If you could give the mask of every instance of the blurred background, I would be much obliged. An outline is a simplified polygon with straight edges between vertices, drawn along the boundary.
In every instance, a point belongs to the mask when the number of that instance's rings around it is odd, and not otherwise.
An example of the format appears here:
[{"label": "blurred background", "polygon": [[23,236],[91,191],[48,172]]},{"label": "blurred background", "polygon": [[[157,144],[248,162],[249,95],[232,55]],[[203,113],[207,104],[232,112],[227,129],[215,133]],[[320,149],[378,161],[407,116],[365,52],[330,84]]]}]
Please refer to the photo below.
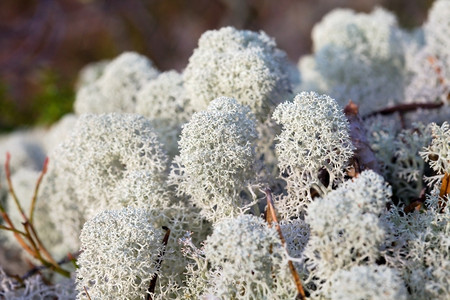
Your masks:
[{"label": "blurred background", "polygon": [[230,25],[240,29],[263,30],[270,36],[275,38],[279,48],[285,50],[292,62],[296,63],[300,56],[311,52],[311,29],[327,12],[337,7],[347,7],[362,12],[370,12],[375,6],[382,6],[396,14],[401,25],[409,29],[423,23],[433,0],[296,0],[151,0],[0,0],[0,133],[22,126],[38,125],[48,125],[57,120],[64,114],[71,111],[74,98],[74,88],[79,70],[88,63],[114,57],[126,50],[132,50],[148,56],[161,71],[172,69],[183,70],[200,36],[204,31]]}]

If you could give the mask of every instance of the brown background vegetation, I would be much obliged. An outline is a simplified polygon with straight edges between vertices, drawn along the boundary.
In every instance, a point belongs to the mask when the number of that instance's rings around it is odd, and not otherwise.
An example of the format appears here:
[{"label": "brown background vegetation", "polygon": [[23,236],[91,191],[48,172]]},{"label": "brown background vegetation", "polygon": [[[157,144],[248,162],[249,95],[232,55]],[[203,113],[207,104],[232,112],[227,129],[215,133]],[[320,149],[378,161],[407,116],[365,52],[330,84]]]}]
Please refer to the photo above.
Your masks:
[{"label": "brown background vegetation", "polygon": [[376,6],[382,6],[396,13],[402,25],[410,28],[422,24],[432,0],[411,1],[407,0],[304,0],[300,1],[286,0],[80,0],[1,0],[0,5],[0,130],[11,129],[21,124],[50,123],[71,109],[73,100],[73,87],[79,70],[87,63],[114,57],[126,50],[133,50],[150,57],[161,71],[175,69],[181,71],[186,65],[199,37],[204,31],[230,25],[242,29],[263,30],[269,35],[275,37],[279,47],[287,52],[290,59],[295,63],[301,55],[310,52],[311,43],[310,34],[312,27],[328,12],[336,7],[347,7],[364,12],[369,12]]}]

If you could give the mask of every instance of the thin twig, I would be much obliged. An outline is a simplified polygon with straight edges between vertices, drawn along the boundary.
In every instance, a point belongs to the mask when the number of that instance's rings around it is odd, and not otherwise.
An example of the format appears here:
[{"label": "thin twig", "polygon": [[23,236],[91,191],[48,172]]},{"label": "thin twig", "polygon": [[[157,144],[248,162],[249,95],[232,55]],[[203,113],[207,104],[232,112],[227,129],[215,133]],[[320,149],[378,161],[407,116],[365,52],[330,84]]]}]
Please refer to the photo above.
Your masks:
[{"label": "thin twig", "polygon": [[[8,214],[2,205],[0,203],[0,214],[9,226],[9,230],[13,231],[16,239],[25,251],[29,253],[33,257],[37,259],[45,266],[66,277],[70,277],[70,272],[67,271],[61,268],[42,243],[33,225],[25,213],[16,194],[12,183],[10,167],[10,162],[11,156],[9,152],[6,153],[5,172],[9,188],[9,191],[15,202],[18,210],[19,210],[24,220],[23,224],[25,231],[22,237],[20,232],[15,232],[17,229],[12,222]],[[35,194],[37,195],[39,186],[43,176],[46,172],[48,159],[44,164],[43,170],[35,188]],[[25,242],[24,237],[29,243],[29,244]],[[47,258],[42,257],[41,252],[45,257]],[[33,202],[37,201],[33,198]]]},{"label": "thin twig", "polygon": [[[50,268],[50,266],[46,265],[40,265],[42,266],[37,266],[28,271],[28,272],[21,277],[22,280],[25,280],[39,272],[46,269]],[[58,266],[59,264],[60,266],[67,263],[72,262],[78,257],[81,252],[82,251],[79,251],[75,253],[74,254],[70,253],[58,262]]]},{"label": "thin twig", "polygon": [[23,235],[24,235],[25,237],[26,233],[21,231],[14,228],[12,228],[2,225],[0,225],[0,229],[1,229],[13,232],[18,234]]},{"label": "thin twig", "polygon": [[[71,262],[76,270],[77,269],[80,267],[77,265],[77,259],[78,255],[82,252],[81,250],[79,251],[74,254],[68,253],[67,258],[67,262]],[[63,264],[59,262],[58,262],[59,265]]]},{"label": "thin twig", "polygon": [[364,116],[363,119],[368,119],[366,118],[372,117],[376,115],[387,115],[395,113],[395,112],[404,113],[417,110],[418,109],[437,109],[443,106],[443,102],[439,102],[435,103],[417,103],[401,104],[376,111],[370,113]]},{"label": "thin twig", "polygon": [[28,222],[27,223],[23,223],[26,233],[26,237],[29,241],[31,245],[34,250],[33,252],[33,256],[37,259],[45,266],[66,277],[70,277],[70,272],[66,271],[59,267],[56,262],[54,263],[48,261],[43,258],[40,251],[41,250],[36,242],[33,238],[32,233],[31,235],[30,231],[32,228]]},{"label": "thin twig", "polygon": [[[30,246],[26,243],[20,234],[13,231],[13,233],[16,239],[23,249],[32,256],[34,257],[34,253]],[[13,223],[6,212],[3,206],[0,203],[0,214],[5,221],[11,229],[17,230]]]},{"label": "thin twig", "polygon": [[159,255],[159,258],[157,262],[156,268],[157,270],[150,283],[146,296],[146,300],[152,300],[152,294],[155,292],[157,279],[158,277],[158,273],[160,269],[163,259],[168,241],[170,234],[170,230],[168,227],[164,226],[162,228],[167,231],[166,232],[162,242],[163,246],[163,247]]},{"label": "thin twig", "polygon": [[53,263],[49,262],[43,258],[40,252],[39,246],[38,246],[33,238],[32,234],[30,233],[30,229],[32,228],[28,222],[24,223],[23,224],[26,232],[26,236],[25,236],[29,241],[31,245],[34,250],[33,252],[33,256],[37,259],[45,266],[64,276],[69,277],[70,277],[70,272],[68,272],[62,269],[56,264],[56,267]]},{"label": "thin twig", "polygon": [[10,166],[10,162],[11,156],[9,152],[6,153],[5,169],[5,173],[9,189],[9,191],[15,203],[25,222],[27,222],[28,218],[27,218],[23,209],[21,206],[12,184]]},{"label": "thin twig", "polygon": [[[8,230],[13,231],[15,237],[18,242],[24,250],[34,257],[34,255],[33,251],[29,245],[25,242],[21,236],[17,231],[19,231],[14,225],[5,209],[0,200],[0,214],[4,220],[9,226]],[[7,181],[9,180],[10,182],[10,173],[9,162],[10,156],[8,151],[6,154],[7,159],[5,163],[5,170]],[[10,189],[12,186],[11,184]]]},{"label": "thin twig", "polygon": [[36,184],[32,200],[30,209],[29,218],[31,224],[33,224],[33,219],[35,207],[35,204],[37,199],[39,188],[43,178],[47,171],[47,168],[49,159],[47,156],[44,162],[42,170]]},{"label": "thin twig", "polygon": [[33,239],[31,235],[29,226],[27,225],[30,223],[26,222],[22,224],[24,228],[26,233],[25,237],[27,238],[31,245],[34,250],[33,253],[34,253],[34,257],[44,263],[44,260],[40,254],[39,249],[37,245]]},{"label": "thin twig", "polygon": [[39,251],[43,251],[41,252],[47,257],[48,261],[52,264],[57,268],[59,267],[58,264],[51,255],[45,247],[41,241],[35,230],[33,225],[32,224],[28,222],[27,224],[30,228],[32,236],[35,240],[39,248]]},{"label": "thin twig", "polygon": [[89,300],[91,300],[91,298],[87,290],[86,286],[83,286],[84,289],[87,297],[88,297]]},{"label": "thin twig", "polygon": [[[286,243],[282,233],[281,228],[278,221],[275,210],[271,191],[268,187],[264,190],[267,198],[267,214],[266,219],[271,220],[268,225],[271,226],[271,223],[274,222],[282,244],[285,248]],[[296,298],[302,300],[306,299],[306,296],[299,276],[291,260],[289,260],[288,264],[296,285],[298,293]]]}]

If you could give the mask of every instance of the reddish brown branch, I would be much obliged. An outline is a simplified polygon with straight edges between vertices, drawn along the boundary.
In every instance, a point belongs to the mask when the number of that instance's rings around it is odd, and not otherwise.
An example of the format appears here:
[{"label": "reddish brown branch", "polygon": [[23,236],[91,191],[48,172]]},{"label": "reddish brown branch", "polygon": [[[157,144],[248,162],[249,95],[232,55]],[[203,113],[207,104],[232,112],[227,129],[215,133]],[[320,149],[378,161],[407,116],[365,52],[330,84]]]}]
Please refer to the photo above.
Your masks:
[{"label": "reddish brown branch", "polygon": [[154,293],[156,288],[156,284],[158,277],[158,272],[161,266],[165,252],[168,241],[170,234],[170,230],[168,227],[164,226],[163,225],[163,229],[167,231],[166,232],[162,242],[163,246],[163,248],[159,254],[159,258],[156,265],[157,271],[153,277],[148,288],[146,296],[146,300],[153,300],[152,296]]},{"label": "reddish brown branch", "polygon": [[0,225],[0,229],[10,231],[14,233],[16,233],[22,235],[26,235],[26,233],[21,231],[14,228],[12,228],[2,225]]},{"label": "reddish brown branch", "polygon": [[[286,243],[282,233],[281,228],[278,221],[275,210],[271,191],[268,187],[265,190],[267,200],[267,204],[266,219],[270,227],[273,222],[274,222],[282,244],[285,248]],[[296,298],[302,300],[306,299],[306,296],[299,276],[291,260],[289,260],[288,265],[295,282],[297,289],[298,293]]]},{"label": "reddish brown branch", "polygon": [[28,244],[26,243],[21,235],[25,234],[26,235],[24,232],[20,233],[16,232],[18,231],[20,232],[14,225],[6,212],[4,208],[0,202],[0,214],[5,222],[7,223],[9,227],[10,228],[6,229],[12,231],[16,239],[23,249],[32,256],[35,257],[34,252]]},{"label": "reddish brown branch", "polygon": [[[70,272],[67,271],[61,268],[44,246],[41,241],[32,223],[26,215],[15,192],[12,182],[11,176],[10,163],[11,156],[8,151],[6,154],[5,168],[5,172],[10,194],[12,196],[17,208],[21,214],[24,221],[23,224],[25,231],[21,233],[14,225],[4,207],[0,204],[0,213],[2,217],[9,226],[8,230],[13,231],[14,235],[16,239],[25,251],[38,260],[45,266],[66,277],[70,277]],[[46,160],[35,190],[35,194],[37,195],[39,186],[43,176],[46,172],[48,160]],[[35,202],[36,198],[32,198],[33,202]],[[29,242],[28,243],[24,241],[25,239]],[[46,257],[45,259],[42,254]]]},{"label": "reddish brown branch", "polygon": [[25,225],[28,225],[30,229],[32,238],[35,240],[39,248],[38,247],[39,252],[43,251],[42,252],[49,262],[56,268],[60,267],[59,266],[57,262],[56,262],[48,251],[43,244],[40,239],[35,230],[34,226],[30,223],[29,222]]}]

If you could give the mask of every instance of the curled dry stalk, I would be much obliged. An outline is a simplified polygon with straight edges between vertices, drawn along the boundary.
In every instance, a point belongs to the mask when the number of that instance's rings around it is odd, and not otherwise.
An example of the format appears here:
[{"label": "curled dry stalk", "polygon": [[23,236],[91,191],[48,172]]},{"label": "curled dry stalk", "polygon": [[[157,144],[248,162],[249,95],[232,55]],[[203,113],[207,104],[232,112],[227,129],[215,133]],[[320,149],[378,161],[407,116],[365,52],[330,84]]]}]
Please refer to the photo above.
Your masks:
[{"label": "curled dry stalk", "polygon": [[[285,249],[286,243],[281,230],[276,213],[272,196],[272,192],[268,187],[264,191],[266,195],[267,201],[266,220],[270,227],[274,222],[282,244]],[[295,282],[298,293],[296,299],[306,300],[306,296],[299,276],[291,260],[289,260],[288,265]]]},{"label": "curled dry stalk", "polygon": [[420,193],[419,197],[415,199],[413,199],[411,203],[405,207],[404,207],[403,211],[406,213],[411,213],[415,211],[419,211],[421,210],[426,199],[426,188],[423,188]]},{"label": "curled dry stalk", "polygon": [[440,198],[439,202],[438,203],[440,210],[441,214],[443,212],[446,205],[447,205],[448,199],[450,195],[450,174],[446,172],[443,177],[442,179],[442,183],[439,196]]},{"label": "curled dry stalk", "polygon": [[44,176],[47,170],[48,158],[45,160],[43,168],[36,184],[31,204],[29,218],[25,213],[15,192],[11,179],[10,162],[11,156],[9,152],[6,154],[5,169],[5,173],[10,195],[11,195],[23,219],[22,226],[23,224],[23,230],[18,229],[14,224],[0,201],[0,215],[8,226],[0,225],[0,229],[11,231],[14,235],[17,241],[24,250],[33,257],[41,262],[45,268],[48,268],[66,277],[70,277],[70,272],[62,268],[45,247],[39,237],[35,229],[33,222],[33,215],[37,198],[39,187]]}]

